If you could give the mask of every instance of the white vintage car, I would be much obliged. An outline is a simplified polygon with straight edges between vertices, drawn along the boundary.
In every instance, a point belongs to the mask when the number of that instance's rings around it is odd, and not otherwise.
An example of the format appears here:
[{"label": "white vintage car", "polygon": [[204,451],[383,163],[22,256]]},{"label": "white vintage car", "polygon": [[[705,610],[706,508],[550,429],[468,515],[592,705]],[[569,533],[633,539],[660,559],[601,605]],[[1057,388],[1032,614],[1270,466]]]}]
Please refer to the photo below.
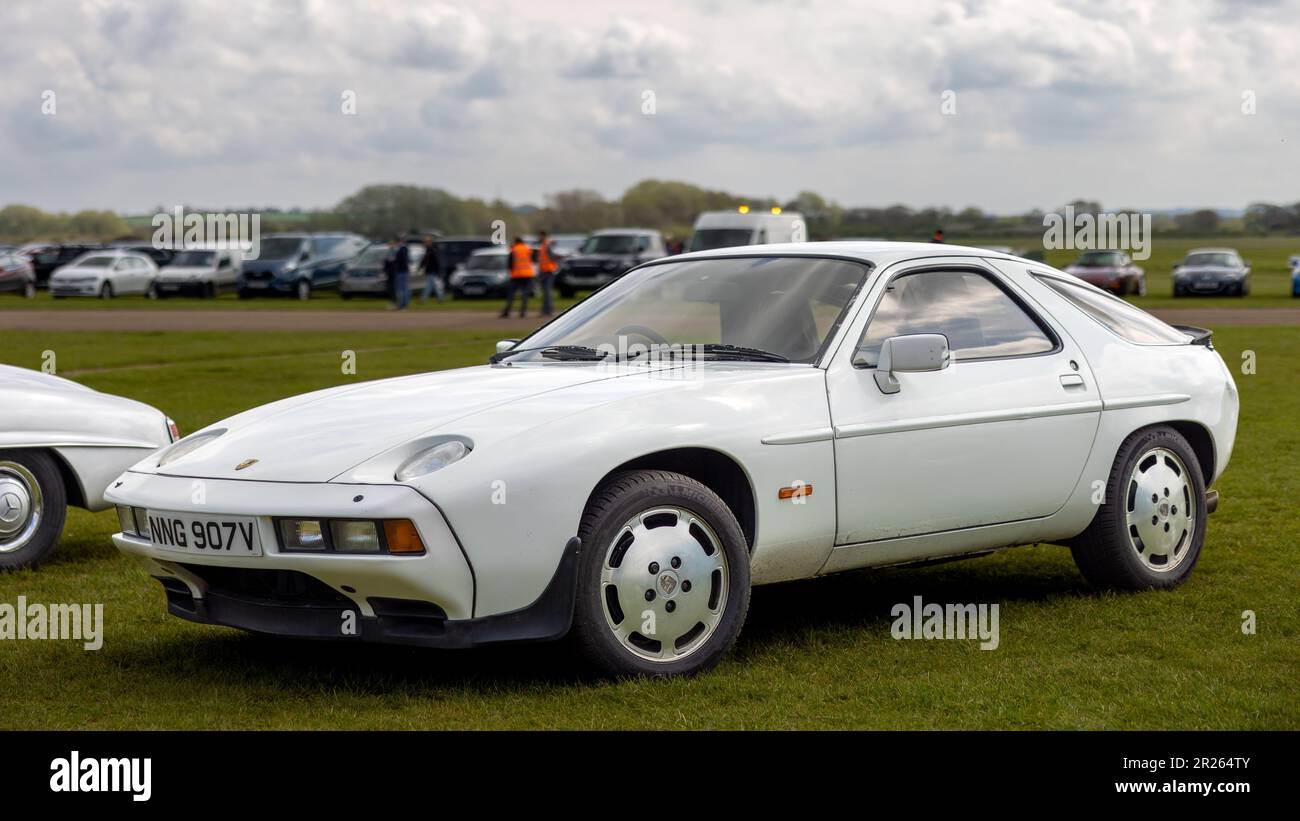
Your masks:
[{"label": "white vintage car", "polygon": [[554,639],[571,632],[593,661],[618,674],[675,674],[709,669],[735,641],[746,617],[751,586],[849,570],[964,556],[1031,542],[1068,543],[1084,575],[1097,585],[1123,589],[1168,588],[1186,580],[1198,558],[1218,493],[1207,491],[1231,457],[1238,415],[1238,393],[1206,330],[1174,328],[1086,283],[1041,264],[983,250],[925,244],[851,242],[732,248],[655,260],[634,270],[522,341],[502,343],[491,364],[334,388],[284,400],[217,422],[130,469],[108,492],[126,528],[113,538],[121,551],[144,559],[166,590],[169,612],[188,619],[275,634],[458,647],[496,641]]},{"label": "white vintage car", "polygon": [[32,568],[48,558],[58,543],[68,504],[94,511],[110,507],[103,495],[108,484],[139,459],[175,440],[175,424],[156,408],[128,399],[98,392],[69,380],[30,370],[0,365],[0,569]]}]

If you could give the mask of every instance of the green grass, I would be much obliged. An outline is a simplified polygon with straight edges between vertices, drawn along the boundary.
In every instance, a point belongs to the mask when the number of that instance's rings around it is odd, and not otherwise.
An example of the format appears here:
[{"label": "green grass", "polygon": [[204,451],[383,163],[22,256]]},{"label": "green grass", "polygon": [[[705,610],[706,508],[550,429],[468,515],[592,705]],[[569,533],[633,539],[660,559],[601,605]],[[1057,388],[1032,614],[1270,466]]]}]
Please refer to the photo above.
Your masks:
[{"label": "green grass", "polygon": [[[0,602],[104,602],[106,624],[104,649],[88,653],[72,642],[0,642],[0,728],[1300,728],[1295,682],[1300,665],[1300,600],[1296,596],[1300,433],[1294,421],[1300,394],[1300,328],[1221,328],[1215,341],[1234,370],[1245,348],[1258,353],[1258,375],[1238,377],[1244,407],[1240,434],[1201,562],[1187,584],[1173,592],[1101,596],[1087,587],[1062,547],[1026,547],[967,562],[848,575],[757,589],[737,650],[713,673],[689,680],[613,682],[586,677],[564,645],[534,645],[451,652],[269,639],[167,617],[160,586],[110,545],[115,515],[72,511],[62,546],[51,563],[37,571],[0,575]],[[90,385],[156,403],[190,430],[237,410],[300,391],[346,381],[481,362],[491,349],[490,333],[236,334],[40,334],[0,332],[0,361],[31,366],[45,348],[58,351],[60,370]],[[889,608],[916,595],[928,601],[999,603],[1002,646],[991,653],[958,641],[894,641]],[[359,351],[359,377],[343,377],[337,365],[343,347]],[[1241,634],[1241,612],[1257,612],[1259,635]]]}]

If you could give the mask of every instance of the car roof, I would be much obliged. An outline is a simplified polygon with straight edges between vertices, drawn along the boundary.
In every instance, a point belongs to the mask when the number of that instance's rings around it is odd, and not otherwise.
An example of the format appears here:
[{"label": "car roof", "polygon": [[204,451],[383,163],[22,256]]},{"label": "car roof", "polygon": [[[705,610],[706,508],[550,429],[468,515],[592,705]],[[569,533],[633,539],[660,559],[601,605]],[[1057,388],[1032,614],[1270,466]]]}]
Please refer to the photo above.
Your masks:
[{"label": "car roof", "polygon": [[654,262],[745,256],[774,256],[843,257],[873,264],[878,267],[909,259],[935,257],[958,257],[1020,259],[1011,255],[977,247],[941,243],[911,242],[830,241],[819,242],[787,243],[729,247],[688,253],[662,258]]},{"label": "car roof", "polygon": [[630,227],[628,228],[605,228],[594,231],[589,235],[592,236],[626,234],[639,234],[656,235],[660,233],[657,229],[638,228]]},{"label": "car roof", "polygon": [[1194,248],[1188,251],[1188,255],[1199,253],[1222,253],[1237,254],[1236,249],[1223,247],[1204,247],[1202,248]]}]

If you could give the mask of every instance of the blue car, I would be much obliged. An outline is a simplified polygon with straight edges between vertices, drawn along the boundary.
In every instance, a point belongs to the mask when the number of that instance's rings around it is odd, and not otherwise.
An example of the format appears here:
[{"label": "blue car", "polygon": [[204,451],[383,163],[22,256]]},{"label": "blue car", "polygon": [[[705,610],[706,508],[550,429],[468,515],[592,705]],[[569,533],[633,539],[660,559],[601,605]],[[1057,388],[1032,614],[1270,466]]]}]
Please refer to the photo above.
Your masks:
[{"label": "blue car", "polygon": [[1294,255],[1289,258],[1289,263],[1291,270],[1291,285],[1293,297],[1300,297],[1300,255]]},{"label": "blue car", "polygon": [[244,260],[238,288],[240,298],[249,298],[263,294],[292,295],[304,300],[317,290],[337,289],[342,271],[370,242],[365,238],[351,233],[311,233],[291,234],[269,234],[261,239],[258,258]]}]

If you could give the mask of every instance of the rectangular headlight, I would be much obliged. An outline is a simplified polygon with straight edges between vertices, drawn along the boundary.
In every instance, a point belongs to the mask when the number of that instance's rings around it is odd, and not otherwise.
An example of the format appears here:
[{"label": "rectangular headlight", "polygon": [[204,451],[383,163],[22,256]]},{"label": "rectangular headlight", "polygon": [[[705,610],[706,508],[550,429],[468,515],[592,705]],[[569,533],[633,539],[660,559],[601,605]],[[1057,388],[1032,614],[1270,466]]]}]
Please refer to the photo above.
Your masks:
[{"label": "rectangular headlight", "polygon": [[138,535],[132,511],[129,506],[117,505],[116,509],[119,520],[119,525],[123,534],[128,535]]},{"label": "rectangular headlight", "polygon": [[332,520],[330,524],[333,549],[338,552],[367,552],[374,553],[380,551],[380,543],[378,531],[374,522],[366,520]]},{"label": "rectangular headlight", "polygon": [[279,527],[282,545],[285,550],[310,551],[322,551],[326,549],[325,533],[320,520],[291,519],[284,519],[279,521]]}]

